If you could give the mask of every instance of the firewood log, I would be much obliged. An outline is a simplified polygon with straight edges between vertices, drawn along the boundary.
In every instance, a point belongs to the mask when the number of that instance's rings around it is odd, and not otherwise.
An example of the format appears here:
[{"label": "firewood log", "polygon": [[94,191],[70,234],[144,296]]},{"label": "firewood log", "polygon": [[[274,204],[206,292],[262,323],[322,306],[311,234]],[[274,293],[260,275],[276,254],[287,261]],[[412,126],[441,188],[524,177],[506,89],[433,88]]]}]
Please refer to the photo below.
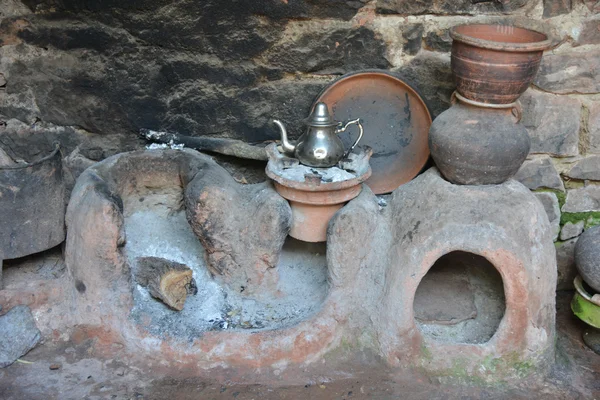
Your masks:
[{"label": "firewood log", "polygon": [[135,276],[136,280],[141,286],[146,287],[151,295],[160,300],[170,307],[178,311],[183,309],[190,287],[194,286],[192,283],[192,270],[183,264],[157,257],[142,257],[137,259],[137,266],[135,270]]}]

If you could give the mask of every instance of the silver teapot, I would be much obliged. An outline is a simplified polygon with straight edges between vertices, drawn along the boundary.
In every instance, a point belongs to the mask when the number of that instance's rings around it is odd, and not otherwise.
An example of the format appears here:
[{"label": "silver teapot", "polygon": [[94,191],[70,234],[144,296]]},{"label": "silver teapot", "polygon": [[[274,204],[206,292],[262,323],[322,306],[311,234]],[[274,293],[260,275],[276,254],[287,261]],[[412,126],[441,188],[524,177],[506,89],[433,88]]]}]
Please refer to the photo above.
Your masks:
[{"label": "silver teapot", "polygon": [[[272,120],[279,128],[281,132],[281,139],[283,152],[287,155],[297,158],[300,163],[312,167],[330,167],[334,166],[342,159],[346,157],[355,147],[361,139],[363,135],[363,128],[359,119],[350,120],[345,125],[341,122],[334,121],[329,111],[327,104],[322,102],[318,102],[305,122],[308,127],[307,131],[300,136],[295,146],[288,141],[286,127],[278,120]],[[345,151],[344,146],[341,140],[337,135],[345,131],[352,124],[356,124],[359,130],[359,134],[358,138],[348,151]]]}]

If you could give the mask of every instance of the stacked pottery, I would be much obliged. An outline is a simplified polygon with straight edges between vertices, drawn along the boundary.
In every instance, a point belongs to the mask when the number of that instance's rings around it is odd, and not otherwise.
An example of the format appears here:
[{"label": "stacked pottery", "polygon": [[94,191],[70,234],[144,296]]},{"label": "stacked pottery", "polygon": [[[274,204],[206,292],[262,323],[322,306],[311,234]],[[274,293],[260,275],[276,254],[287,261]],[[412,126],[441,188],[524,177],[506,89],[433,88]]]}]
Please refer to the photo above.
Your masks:
[{"label": "stacked pottery", "polygon": [[588,229],[578,238],[575,250],[575,261],[579,274],[574,281],[574,285],[576,290],[571,305],[572,310],[576,316],[586,323],[590,327],[583,331],[583,339],[587,346],[600,355],[600,226],[596,226]]},{"label": "stacked pottery", "polygon": [[550,47],[551,41],[546,34],[527,29],[509,26],[478,24],[454,27],[450,33],[453,40],[451,56],[451,65],[457,87],[452,97],[453,106],[438,116],[430,128],[429,141],[431,154],[442,175],[453,184],[500,184],[515,174],[529,153],[530,139],[524,126],[519,123],[521,112],[517,100],[528,87],[537,73],[543,52]]}]

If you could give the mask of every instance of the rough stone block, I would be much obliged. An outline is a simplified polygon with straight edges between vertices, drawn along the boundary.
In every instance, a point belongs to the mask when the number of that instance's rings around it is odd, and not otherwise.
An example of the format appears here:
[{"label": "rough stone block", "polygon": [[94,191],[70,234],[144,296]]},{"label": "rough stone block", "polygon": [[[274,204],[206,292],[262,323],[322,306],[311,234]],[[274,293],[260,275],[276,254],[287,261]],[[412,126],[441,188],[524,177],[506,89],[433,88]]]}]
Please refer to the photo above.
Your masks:
[{"label": "rough stone block", "polygon": [[[172,131],[188,135],[211,134],[257,141],[278,137],[275,131],[265,127],[274,115],[293,116],[286,122],[296,124],[307,115],[314,98],[332,77],[298,79],[286,76],[292,58],[299,62],[298,68],[336,71],[358,68],[385,68],[389,65],[383,55],[385,44],[366,27],[332,29],[304,34],[307,49],[313,52],[312,56],[304,56],[282,38],[288,18],[315,16],[351,18],[362,5],[359,1],[351,5],[335,1],[338,5],[297,2],[290,6],[276,1],[264,9],[264,3],[234,11],[236,24],[229,17],[210,28],[208,21],[217,21],[227,7],[179,3],[171,6],[169,30],[164,31],[165,18],[154,13],[155,4],[144,3],[146,8],[130,9],[124,5],[115,5],[116,13],[101,6],[81,9],[74,4],[55,5],[57,12],[75,10],[88,16],[85,23],[66,18],[58,25],[34,14],[27,16],[27,20],[2,20],[10,26],[0,32],[14,31],[14,39],[23,42],[25,46],[0,46],[0,71],[9,83],[1,92],[0,114],[31,123],[38,120],[57,125],[79,127],[91,132],[114,136],[112,141],[105,139],[104,148],[120,142],[120,151],[133,150],[124,143],[136,136],[129,133],[143,128]],[[275,65],[258,61],[268,50],[278,46],[289,49]],[[68,153],[87,138],[76,137],[78,141],[67,148]],[[146,43],[140,49],[134,37]],[[219,18],[211,20],[213,12],[219,12]],[[194,49],[194,57],[187,56],[190,49]],[[89,57],[81,57],[80,52],[88,52]],[[200,25],[205,34],[197,30],[200,17]],[[54,15],[48,9],[46,16]],[[202,85],[194,84],[201,79]]]},{"label": "rough stone block", "polygon": [[[246,139],[250,141],[254,140],[275,139],[280,139],[280,133],[271,121],[275,117],[285,123],[292,138],[298,138],[304,131],[305,127],[301,122],[309,113],[315,98],[318,94],[333,78],[328,77],[323,79],[280,80],[244,89],[234,95],[236,104],[231,106],[240,113],[232,119],[232,132],[243,132]],[[194,100],[190,97],[187,101],[183,101],[178,105],[183,108],[188,107],[190,101],[204,101],[200,99]],[[202,125],[202,121],[198,119],[198,126]]]},{"label": "rough stone block", "polygon": [[557,270],[558,273],[557,290],[570,290],[574,289],[573,282],[574,279],[577,275],[577,271],[575,263],[575,245],[577,241],[577,237],[562,243],[557,241],[556,246]]},{"label": "rough stone block", "polygon": [[[4,128],[0,123],[0,133],[5,143],[11,143],[11,148],[24,159],[34,158],[46,152],[49,143],[60,143],[61,153],[65,155],[72,153],[77,147],[80,155],[93,161],[98,161],[123,151],[132,150],[140,146],[140,140],[129,132],[112,132],[105,135],[97,135],[75,126],[58,126],[54,124],[45,122],[38,122],[31,124],[12,118],[7,120]],[[63,162],[63,165],[68,167],[67,163]]]},{"label": "rough stone block", "polygon": [[402,36],[404,40],[403,50],[406,54],[413,55],[417,54],[421,48],[424,30],[423,24],[411,24],[402,28]]},{"label": "rough stone block", "polygon": [[600,18],[596,17],[596,18],[587,19],[583,21],[581,31],[575,43],[577,45],[596,44],[600,44]]},{"label": "rough stone block", "polygon": [[437,29],[439,30],[429,31],[425,37],[425,47],[429,50],[445,52],[451,52],[452,40],[449,34],[449,29]]},{"label": "rough stone block", "polygon": [[549,220],[551,229],[553,233],[553,241],[557,240],[560,229],[560,219],[561,215],[560,211],[559,204],[557,197],[554,193],[546,192],[537,192],[539,193],[534,193],[536,197],[542,204]]},{"label": "rough stone block", "polygon": [[564,191],[564,184],[549,156],[543,156],[543,157],[526,160],[516,174],[515,173],[514,179],[520,182],[532,190],[543,188],[556,189]]},{"label": "rough stone block", "polygon": [[3,18],[7,18],[17,16],[26,15],[31,13],[31,11],[22,1],[18,0],[2,0],[0,3],[0,22]]},{"label": "rough stone block", "polygon": [[[262,15],[271,19],[306,18],[334,18],[347,20],[356,14],[356,10],[363,6],[364,0],[350,2],[341,0],[333,0],[326,2],[315,2],[308,0],[299,0],[287,3],[276,0],[267,0],[256,3],[250,3],[243,7],[231,4],[223,4],[217,0],[209,0],[201,3],[177,4],[171,12],[185,20],[180,24],[189,29],[193,28],[189,24],[196,18],[200,16],[206,25],[202,28],[211,31],[218,25],[224,25],[228,27],[235,23],[245,23],[250,15]],[[118,10],[118,17],[127,20],[128,14],[134,12],[142,13],[140,18],[147,24],[155,22],[152,18],[161,7],[172,2],[163,0],[139,0],[134,4],[126,2],[120,2],[108,4],[102,3],[89,3],[77,1],[67,2],[57,2],[53,0],[27,0],[23,2],[36,12],[66,12],[88,14],[97,14],[97,18],[104,17],[114,11]],[[226,17],[236,17],[231,20],[221,21]],[[158,32],[153,34],[158,36]]]},{"label": "rough stone block", "polygon": [[600,211],[600,186],[593,185],[589,185],[584,187],[568,190],[565,203],[562,208],[562,212],[569,212],[573,213],[578,212],[583,212]]},{"label": "rough stone block", "polygon": [[450,97],[455,88],[450,67],[450,55],[441,53],[422,50],[407,64],[398,69],[395,73],[415,87],[427,105],[434,118],[450,106]]},{"label": "rough stone block", "polygon": [[386,46],[383,40],[377,37],[373,31],[366,27],[361,26],[356,28],[351,27],[319,30],[310,30],[279,43],[272,45],[265,55],[270,64],[279,67],[282,71],[324,74],[339,74],[369,68],[388,68],[390,64],[386,59]]},{"label": "rough stone block", "polygon": [[421,0],[417,1],[397,0],[377,0],[377,12],[384,14],[398,14],[405,15],[428,14],[467,14],[508,12],[520,9],[527,4],[527,0],[513,0],[485,1],[475,2],[471,0]]},{"label": "rough stone block", "polygon": [[556,54],[548,53],[543,56],[538,73],[534,81],[535,85],[545,91],[560,94],[576,93],[587,94],[596,93],[600,92],[600,55],[600,49],[591,49],[589,50],[567,51]]},{"label": "rough stone block", "polygon": [[600,153],[600,102],[594,102],[589,104],[588,108],[589,112],[588,119],[589,143],[589,147],[588,151],[592,153]]},{"label": "rough stone block", "polygon": [[598,0],[584,0],[585,5],[587,6],[589,10],[595,13],[600,13],[600,1]]},{"label": "rough stone block", "polygon": [[561,230],[560,235],[560,240],[563,241],[574,238],[580,235],[584,230],[584,221],[579,221],[575,223],[568,222],[564,224]]},{"label": "rough stone block", "polygon": [[558,96],[533,90],[528,90],[519,98],[523,108],[523,117],[521,122],[527,129],[531,139],[531,153],[548,153],[561,156],[573,156],[578,154],[581,105],[579,100],[563,96]]},{"label": "rough stone block", "polygon": [[583,180],[600,180],[600,156],[594,155],[595,156],[590,156],[576,162],[565,175],[571,178]]},{"label": "rough stone block", "polygon": [[41,338],[41,333],[37,327],[31,311],[28,306],[24,306],[20,305],[13,308],[0,318],[0,369],[10,365],[28,352],[38,344]]},{"label": "rough stone block", "polygon": [[544,0],[543,4],[544,8],[543,15],[544,18],[548,18],[564,14],[570,13],[572,9],[572,0]]}]

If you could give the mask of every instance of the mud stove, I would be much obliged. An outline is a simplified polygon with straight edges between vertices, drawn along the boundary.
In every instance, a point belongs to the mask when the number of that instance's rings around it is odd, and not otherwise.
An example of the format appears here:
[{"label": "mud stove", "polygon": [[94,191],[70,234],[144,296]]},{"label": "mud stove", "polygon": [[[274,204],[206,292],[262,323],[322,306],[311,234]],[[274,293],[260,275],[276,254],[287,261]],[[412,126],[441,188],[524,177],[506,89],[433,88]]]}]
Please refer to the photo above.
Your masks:
[{"label": "mud stove", "polygon": [[[97,344],[121,343],[134,358],[193,374],[210,374],[254,382],[274,380],[299,382],[326,369],[328,374],[348,374],[367,354],[394,369],[417,369],[442,378],[468,374],[490,382],[518,378],[551,363],[554,347],[556,263],[551,231],[543,208],[527,188],[512,179],[500,185],[464,186],[450,184],[433,167],[397,190],[384,201],[359,182],[368,176],[363,166],[354,179],[358,194],[342,200],[327,225],[326,243],[306,243],[289,237],[287,232],[302,232],[296,213],[285,198],[291,198],[270,182],[250,185],[239,184],[209,157],[189,150],[156,150],[118,154],[91,167],[79,177],[67,210],[66,262],[72,283],[73,319]],[[150,296],[137,280],[141,257],[159,257],[189,266],[198,292],[188,295],[183,311],[175,311]],[[272,152],[271,167],[281,166],[276,153]]]}]

